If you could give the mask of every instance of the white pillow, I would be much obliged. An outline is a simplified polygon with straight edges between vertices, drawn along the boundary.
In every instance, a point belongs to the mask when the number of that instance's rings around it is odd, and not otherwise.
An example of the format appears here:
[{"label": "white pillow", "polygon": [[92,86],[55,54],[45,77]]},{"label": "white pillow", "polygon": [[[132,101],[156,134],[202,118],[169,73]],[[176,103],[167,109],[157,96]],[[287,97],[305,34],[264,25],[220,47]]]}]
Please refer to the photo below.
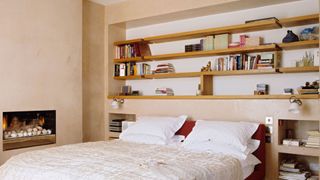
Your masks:
[{"label": "white pillow", "polygon": [[216,153],[220,153],[233,156],[239,159],[243,159],[243,160],[247,158],[249,154],[253,153],[259,146],[260,142],[259,140],[249,140],[248,146],[246,150],[245,151],[241,151],[241,150],[233,146],[225,144],[220,144],[214,143],[210,141],[202,142],[197,142],[190,144],[183,144],[183,147],[186,149],[197,152],[203,152]]},{"label": "white pillow", "polygon": [[120,134],[120,139],[131,139],[126,137],[129,137],[127,136],[139,135],[154,136],[159,138],[166,143],[171,139],[174,135],[182,126],[187,118],[187,116],[172,117],[144,116],[139,116],[137,119],[136,123],[129,127],[124,131]]},{"label": "white pillow", "polygon": [[186,144],[191,144],[197,142],[201,142],[212,141],[213,143],[231,145],[235,147],[241,149],[239,150],[244,151],[247,149],[248,141],[258,128],[259,124],[256,123],[238,122],[212,121],[208,121],[198,120],[195,126],[184,142]]}]

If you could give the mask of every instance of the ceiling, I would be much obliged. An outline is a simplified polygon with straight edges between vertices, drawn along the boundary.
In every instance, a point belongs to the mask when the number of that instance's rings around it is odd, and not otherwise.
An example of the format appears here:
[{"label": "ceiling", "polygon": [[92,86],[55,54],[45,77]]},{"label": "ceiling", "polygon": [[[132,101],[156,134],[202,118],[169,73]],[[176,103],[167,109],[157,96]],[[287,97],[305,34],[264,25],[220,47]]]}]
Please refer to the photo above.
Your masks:
[{"label": "ceiling", "polygon": [[106,5],[118,3],[125,1],[127,0],[89,0],[91,1],[99,4]]}]

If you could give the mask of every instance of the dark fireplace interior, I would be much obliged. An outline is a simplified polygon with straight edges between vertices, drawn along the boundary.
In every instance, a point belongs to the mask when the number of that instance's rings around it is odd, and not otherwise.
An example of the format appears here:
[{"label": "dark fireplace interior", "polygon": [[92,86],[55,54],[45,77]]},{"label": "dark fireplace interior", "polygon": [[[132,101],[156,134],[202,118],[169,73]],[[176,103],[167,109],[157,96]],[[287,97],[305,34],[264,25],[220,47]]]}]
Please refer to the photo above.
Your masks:
[{"label": "dark fireplace interior", "polygon": [[28,147],[41,145],[54,144],[56,141],[56,110],[46,110],[44,111],[30,111],[8,112],[3,112],[3,121],[2,125],[3,129],[3,144],[4,150],[8,150]]}]

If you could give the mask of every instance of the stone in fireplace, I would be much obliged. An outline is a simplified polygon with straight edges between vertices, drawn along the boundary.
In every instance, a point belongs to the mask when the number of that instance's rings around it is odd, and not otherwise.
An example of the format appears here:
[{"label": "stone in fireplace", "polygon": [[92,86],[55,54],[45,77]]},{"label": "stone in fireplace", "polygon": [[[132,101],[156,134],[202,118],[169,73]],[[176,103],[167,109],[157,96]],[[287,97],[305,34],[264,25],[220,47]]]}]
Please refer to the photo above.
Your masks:
[{"label": "stone in fireplace", "polygon": [[52,144],[56,143],[56,110],[46,110],[44,111],[35,111],[3,112],[3,119],[2,123],[3,133],[3,147],[4,151],[9,150],[23,148],[35,146]]}]

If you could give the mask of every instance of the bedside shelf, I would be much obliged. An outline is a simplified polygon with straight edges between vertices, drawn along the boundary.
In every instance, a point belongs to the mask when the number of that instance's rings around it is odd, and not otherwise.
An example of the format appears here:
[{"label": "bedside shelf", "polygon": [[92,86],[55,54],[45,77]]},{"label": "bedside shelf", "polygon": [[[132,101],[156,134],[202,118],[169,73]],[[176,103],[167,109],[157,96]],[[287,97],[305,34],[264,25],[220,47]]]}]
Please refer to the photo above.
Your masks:
[{"label": "bedside shelf", "polygon": [[311,66],[309,67],[287,67],[279,68],[279,72],[284,73],[296,73],[311,72],[319,72],[319,66]]},{"label": "bedside shelf", "polygon": [[288,43],[282,43],[278,44],[279,47],[284,50],[293,50],[298,49],[311,48],[315,48],[319,47],[319,40],[308,40],[306,41],[300,41]]},{"label": "bedside shelf", "polygon": [[298,147],[292,146],[278,145],[278,151],[281,153],[294,154],[301,155],[314,156],[318,157],[320,154],[320,148],[311,148],[300,146]]}]

